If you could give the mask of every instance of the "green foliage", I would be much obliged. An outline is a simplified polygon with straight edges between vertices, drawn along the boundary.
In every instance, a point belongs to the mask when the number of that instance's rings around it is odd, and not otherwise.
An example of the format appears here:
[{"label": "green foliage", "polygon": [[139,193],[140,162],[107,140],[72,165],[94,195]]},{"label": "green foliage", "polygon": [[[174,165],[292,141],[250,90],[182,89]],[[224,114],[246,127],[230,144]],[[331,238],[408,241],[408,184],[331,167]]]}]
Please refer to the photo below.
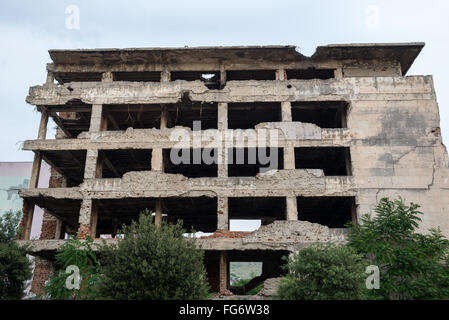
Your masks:
[{"label": "green foliage", "polygon": [[26,247],[19,247],[14,241],[17,235],[21,216],[21,211],[15,213],[10,211],[0,216],[0,299],[19,299],[23,298],[25,281],[31,278],[31,272],[30,263],[26,255]]},{"label": "green foliage", "polygon": [[[101,277],[100,268],[100,264],[93,249],[93,240],[89,238],[83,241],[76,238],[71,238],[65,242],[63,246],[58,251],[56,255],[56,264],[58,268],[54,275],[50,277],[45,287],[45,292],[48,298],[53,299],[95,299],[99,298],[98,287],[98,282]],[[77,266],[80,271],[80,288],[68,289],[66,285],[66,279],[73,274],[65,270],[70,266]]]},{"label": "green foliage", "polygon": [[131,225],[123,227],[124,239],[118,241],[116,247],[104,246],[101,252],[102,257],[104,278],[102,279],[100,287],[104,297],[115,299],[148,299],[152,300],[185,299],[203,299],[208,296],[208,289],[205,270],[203,263],[203,251],[197,249],[194,240],[188,241],[183,237],[183,230],[179,221],[177,225],[171,225],[164,222],[159,226],[155,226],[150,212],[146,211],[140,215],[138,223],[133,221]]},{"label": "green foliage", "polygon": [[20,236],[19,230],[19,226],[21,218],[21,211],[14,212],[12,211],[8,211],[1,215],[0,216],[0,242],[4,243],[14,241],[19,234]]},{"label": "green foliage", "polygon": [[355,253],[353,249],[345,246],[323,245],[317,244],[300,250],[289,259],[286,267],[290,272],[282,279],[278,289],[279,298],[285,300],[348,300],[364,299],[365,287],[365,263],[362,256]]},{"label": "green foliage", "polygon": [[377,265],[380,270],[380,290],[370,290],[370,298],[377,299],[449,299],[449,260],[448,255],[449,241],[442,236],[440,231],[431,229],[428,234],[421,234],[416,232],[422,212],[418,211],[419,205],[411,203],[408,207],[401,198],[392,201],[387,198],[382,198],[375,210],[377,214],[374,218],[369,215],[362,216],[361,224],[350,226],[349,245],[358,252],[366,256],[370,264]]},{"label": "green foliage", "polygon": [[257,286],[247,292],[246,295],[255,295],[259,293],[262,289],[263,288],[263,284],[261,284]]}]

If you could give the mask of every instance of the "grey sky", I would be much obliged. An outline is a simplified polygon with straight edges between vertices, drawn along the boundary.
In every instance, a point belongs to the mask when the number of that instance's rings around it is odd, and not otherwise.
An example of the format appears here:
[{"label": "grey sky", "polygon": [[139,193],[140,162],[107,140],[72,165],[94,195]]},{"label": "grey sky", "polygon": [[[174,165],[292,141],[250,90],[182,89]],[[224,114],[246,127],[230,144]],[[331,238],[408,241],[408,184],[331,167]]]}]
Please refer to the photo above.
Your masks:
[{"label": "grey sky", "polygon": [[[29,86],[41,84],[45,81],[45,64],[51,61],[46,50],[53,48],[106,48],[224,45],[256,45],[289,44],[299,46],[303,54],[312,55],[316,46],[334,43],[425,41],[426,46],[408,74],[434,75],[440,110],[442,132],[444,141],[449,141],[449,93],[447,89],[449,82],[449,68],[447,56],[449,49],[448,33],[449,27],[449,1],[411,1],[316,0],[312,1],[246,1],[242,0],[212,1],[145,1],[141,0],[113,1],[67,1],[55,0],[39,1],[1,0],[0,5],[0,131],[0,161],[27,161],[32,159],[32,152],[20,151],[20,141],[36,138],[39,116],[25,101]],[[66,28],[66,7],[72,4],[80,8],[80,30],[70,30]],[[378,26],[372,18],[376,10],[379,14]],[[49,137],[53,137],[53,130],[49,130]]]}]

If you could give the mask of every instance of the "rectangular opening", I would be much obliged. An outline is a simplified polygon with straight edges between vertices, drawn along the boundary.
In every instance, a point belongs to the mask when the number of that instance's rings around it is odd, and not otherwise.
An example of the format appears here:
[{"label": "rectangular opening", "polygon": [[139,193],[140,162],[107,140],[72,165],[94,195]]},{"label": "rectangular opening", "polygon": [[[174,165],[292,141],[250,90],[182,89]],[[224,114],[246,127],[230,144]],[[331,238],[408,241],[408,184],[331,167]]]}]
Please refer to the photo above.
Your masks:
[{"label": "rectangular opening", "polygon": [[217,103],[210,103],[192,102],[186,99],[181,103],[166,105],[168,113],[168,127],[171,128],[175,126],[180,126],[187,127],[193,130],[193,121],[199,121],[201,126],[201,130],[213,129],[217,129],[218,119],[218,110]]},{"label": "rectangular opening", "polygon": [[281,102],[255,102],[251,103],[228,103],[228,129],[254,129],[257,124],[267,122],[281,122]]},{"label": "rectangular opening", "polygon": [[125,173],[133,171],[147,171],[151,170],[151,163],[152,149],[121,149],[117,150],[99,150],[99,158],[102,163],[102,178],[121,178]]},{"label": "rectangular opening", "polygon": [[[35,198],[30,198],[39,208],[47,210],[50,214],[60,219],[62,223],[61,224],[60,235],[59,239],[64,239],[67,233],[68,234],[75,236],[78,231],[79,227],[79,215],[81,204],[81,200],[67,199],[59,199],[39,196]],[[54,239],[55,235],[54,233],[45,233],[45,231],[40,235],[40,239],[47,239],[49,240]],[[56,221],[53,222],[56,224]]]},{"label": "rectangular opening", "polygon": [[160,104],[135,104],[129,105],[122,104],[118,105],[105,105],[103,109],[104,111],[104,116],[107,120],[107,130],[113,131],[116,130],[125,130],[130,127],[138,129],[160,128],[160,124],[162,108]]},{"label": "rectangular opening", "polygon": [[181,174],[189,178],[212,177],[217,177],[218,172],[217,159],[218,149],[189,149],[164,149],[163,152],[164,172],[172,174]]},{"label": "rectangular opening", "polygon": [[[286,201],[284,197],[230,197],[228,200],[228,212],[229,220],[232,224],[233,231],[247,231],[257,225],[259,220],[261,225],[266,225],[271,223],[276,220],[285,220]],[[237,230],[240,228],[244,230]]]},{"label": "rectangular opening", "polygon": [[172,197],[163,199],[162,204],[163,213],[167,213],[166,220],[171,223],[176,223],[180,218],[183,222],[183,227],[187,232],[196,231],[194,232],[210,233],[216,231],[217,227],[217,198],[202,196],[204,197],[185,198],[187,197]]},{"label": "rectangular opening", "polygon": [[230,231],[234,231],[251,232],[257,230],[262,224],[262,220],[260,219],[230,219],[229,222],[229,229]]},{"label": "rectangular opening", "polygon": [[143,71],[141,72],[115,72],[113,73],[114,79],[114,81],[121,81],[142,82],[160,82],[161,76],[161,72],[159,71]]},{"label": "rectangular opening", "polygon": [[347,147],[300,147],[295,149],[295,169],[322,169],[326,176],[351,176],[351,168],[350,149]]},{"label": "rectangular opening", "polygon": [[284,165],[283,154],[283,149],[279,148],[230,148],[228,151],[228,177],[253,177],[260,173],[265,173],[270,170],[282,170]]},{"label": "rectangular opening", "polygon": [[235,250],[227,252],[228,274],[228,287],[234,294],[241,295],[248,295],[257,294],[262,288],[262,284],[266,279],[279,277],[285,274],[285,270],[281,267],[285,264],[283,257],[288,256],[288,251],[270,251],[268,255],[266,250],[251,250],[239,251]]},{"label": "rectangular opening", "polygon": [[314,124],[322,128],[347,128],[347,112],[348,106],[347,102],[339,101],[313,101],[308,102],[291,102],[292,120],[297,122],[310,123]]},{"label": "rectangular opening", "polygon": [[227,81],[244,80],[276,80],[276,71],[274,70],[228,70],[230,71],[226,71],[226,77]]},{"label": "rectangular opening", "polygon": [[217,198],[201,197],[188,198],[180,197],[171,197],[162,199],[148,198],[131,198],[95,200],[95,205],[98,205],[98,216],[96,238],[101,236],[113,238],[118,236],[118,230],[124,225],[130,225],[133,220],[137,220],[141,212],[148,210],[154,213],[156,206],[156,200],[161,200],[163,220],[172,223],[177,223],[178,220],[182,220],[184,229],[188,232],[192,230],[204,232],[215,232],[217,225]]},{"label": "rectangular opening", "polygon": [[220,71],[171,71],[171,81],[181,80],[190,81],[194,81],[198,80],[203,81],[207,88],[212,89],[221,89],[220,75]]},{"label": "rectangular opening", "polygon": [[54,122],[61,130],[65,136],[65,138],[76,138],[80,133],[84,132],[89,131],[91,117],[92,105],[85,103],[78,99],[75,99],[70,101],[63,105],[43,106],[46,108]]},{"label": "rectangular opening", "polygon": [[302,221],[307,221],[313,223],[317,223],[332,228],[344,228],[347,223],[351,221],[356,222],[356,216],[355,197],[297,197],[298,211],[298,219]]},{"label": "rectangular opening", "polygon": [[297,79],[302,80],[319,79],[324,80],[334,78],[335,76],[335,69],[329,69],[313,68],[310,68],[306,69],[290,69],[286,70],[287,78],[288,79]]},{"label": "rectangular opening", "polygon": [[83,182],[84,176],[85,165],[87,150],[58,150],[56,151],[40,151],[42,155],[44,161],[46,162],[59,173],[66,177],[67,183],[67,187],[74,187],[78,186]]},{"label": "rectangular opening", "polygon": [[63,84],[73,82],[100,82],[102,79],[102,73],[100,72],[55,72],[54,75],[59,84]]}]

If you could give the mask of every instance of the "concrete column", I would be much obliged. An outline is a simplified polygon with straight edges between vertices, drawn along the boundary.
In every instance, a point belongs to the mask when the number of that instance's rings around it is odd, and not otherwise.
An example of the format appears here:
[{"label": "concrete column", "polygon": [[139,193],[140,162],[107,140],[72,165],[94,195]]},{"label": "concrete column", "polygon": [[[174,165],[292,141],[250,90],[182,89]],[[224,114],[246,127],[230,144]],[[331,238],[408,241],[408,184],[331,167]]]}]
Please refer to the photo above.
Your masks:
[{"label": "concrete column", "polygon": [[79,238],[84,239],[89,236],[94,239],[96,235],[96,230],[98,218],[98,205],[91,199],[84,199],[81,204],[80,212],[79,217]]},{"label": "concrete column", "polygon": [[340,66],[334,70],[334,77],[337,79],[342,79],[344,77],[343,74],[343,70],[342,66]]},{"label": "concrete column", "polygon": [[[226,143],[226,137],[224,134],[223,137],[221,148],[218,152],[218,178],[228,178],[228,155]],[[228,103],[218,103],[218,121],[217,126],[218,130],[222,131],[226,131],[228,128]]]},{"label": "concrete column", "polygon": [[162,106],[161,115],[160,129],[166,129],[168,126],[169,114],[167,110],[167,108],[164,104],[164,106]]},{"label": "concrete column", "polygon": [[226,71],[224,66],[222,64],[220,67],[220,83],[221,87],[224,87],[226,84],[227,79],[226,75]]},{"label": "concrete column", "polygon": [[293,196],[294,197],[287,197],[286,200],[286,220],[293,221],[298,220],[298,219],[297,198]]},{"label": "concrete column", "polygon": [[228,204],[228,197],[218,197],[217,200],[217,230],[229,230],[229,225]]},{"label": "concrete column", "polygon": [[42,160],[42,154],[38,151],[36,151],[35,154],[33,162],[30,180],[29,188],[37,188],[38,186],[40,172]]},{"label": "concrete column", "polygon": [[101,81],[104,82],[113,82],[114,80],[113,73],[111,72],[104,72],[103,74],[102,72],[102,77]]},{"label": "concrete column", "polygon": [[89,132],[97,132],[102,131],[106,129],[107,122],[104,116],[103,115],[103,105],[99,104],[93,104],[92,106],[91,119]]},{"label": "concrete column", "polygon": [[23,240],[29,240],[30,238],[32,223],[33,218],[34,214],[34,208],[35,206],[33,202],[27,199],[24,199],[23,202],[22,212],[23,212],[22,218],[21,220],[19,229],[21,233],[19,237]]},{"label": "concrete column", "polygon": [[161,72],[161,82],[170,82],[171,80],[171,74],[169,70],[165,69]]},{"label": "concrete column", "polygon": [[54,73],[50,71],[47,72],[46,85],[54,84],[55,78]]},{"label": "concrete column", "polygon": [[292,118],[291,103],[288,101],[281,103],[281,113],[282,121],[285,122],[291,122],[292,120]]},{"label": "concrete column", "polygon": [[38,135],[38,139],[46,139],[47,127],[49,116],[47,111],[45,110],[44,109],[41,113],[41,117],[39,129]]},{"label": "concrete column", "polygon": [[228,287],[228,275],[227,268],[228,270],[227,257],[227,252],[225,251],[220,251],[219,264],[219,275],[220,279],[219,284],[219,292],[223,292],[227,291]]},{"label": "concrete column", "polygon": [[289,146],[285,146],[283,150],[284,150],[284,170],[295,170],[295,162],[294,147]]},{"label": "concrete column", "polygon": [[226,103],[218,103],[218,111],[217,109],[218,117],[218,121],[217,126],[218,130],[227,130],[228,128],[228,104]]},{"label": "concrete column", "polygon": [[276,70],[276,80],[287,80],[286,72],[285,69],[280,69]]},{"label": "concrete column", "polygon": [[84,179],[92,179],[101,178],[102,174],[103,164],[99,159],[99,151],[97,150],[87,150],[85,168],[84,175]]},{"label": "concrete column", "polygon": [[154,148],[152,149],[151,164],[151,170],[153,171],[162,172],[164,171],[163,158],[163,149],[161,148]]},{"label": "concrete column", "polygon": [[155,218],[154,220],[156,225],[161,225],[162,219],[162,201],[161,199],[157,199],[156,201],[155,210]]}]

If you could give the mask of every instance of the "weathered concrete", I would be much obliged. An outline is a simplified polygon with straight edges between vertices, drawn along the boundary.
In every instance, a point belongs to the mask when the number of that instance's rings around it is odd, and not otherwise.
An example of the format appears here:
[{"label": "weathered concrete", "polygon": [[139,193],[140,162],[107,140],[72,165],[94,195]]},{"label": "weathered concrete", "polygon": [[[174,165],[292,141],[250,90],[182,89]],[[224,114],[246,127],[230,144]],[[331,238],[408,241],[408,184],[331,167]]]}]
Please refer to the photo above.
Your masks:
[{"label": "weathered concrete", "polygon": [[[444,235],[449,236],[449,159],[441,138],[440,121],[432,76],[404,76],[423,46],[422,42],[406,44],[331,45],[318,48],[313,57],[305,57],[290,46],[255,47],[177,48],[82,50],[54,50],[50,52],[54,63],[48,65],[47,83],[30,88],[27,102],[37,106],[42,115],[38,138],[24,142],[24,149],[36,152],[34,171],[38,171],[40,160],[55,157],[58,164],[54,169],[60,173],[62,183],[47,189],[35,188],[36,182],[19,194],[25,199],[23,227],[29,226],[32,218],[31,206],[37,203],[58,219],[47,219],[45,238],[57,239],[65,230],[95,237],[104,211],[112,209],[100,206],[102,200],[119,201],[126,199],[156,199],[155,211],[158,224],[163,218],[164,207],[173,198],[191,198],[204,197],[216,199],[216,228],[225,236],[199,239],[197,244],[206,250],[220,252],[220,291],[227,289],[227,251],[262,250],[293,252],[314,242],[345,243],[345,231],[301,220],[310,208],[302,208],[300,198],[326,197],[331,198],[347,197],[354,201],[350,214],[352,221],[357,221],[362,214],[371,212],[381,197],[401,197],[420,204],[424,214],[420,229],[441,227]],[[264,224],[276,220],[249,235],[237,237],[226,236],[230,218],[233,214],[229,198],[260,198],[279,197],[286,200],[280,216],[264,217]],[[164,156],[164,150],[181,146],[175,135],[180,132],[187,141],[217,149],[218,160],[216,176],[188,177],[178,173],[167,173],[168,160]],[[282,150],[283,168],[251,176],[231,176],[227,148],[234,147],[275,147]],[[345,174],[337,175],[326,174],[325,168],[314,169],[302,166],[295,153],[301,147],[345,148]],[[231,114],[236,103],[265,103],[278,103],[278,119],[258,123],[248,129],[230,129]],[[205,120],[217,122],[215,128],[196,132],[189,127],[177,125],[180,105],[200,104],[199,116],[194,111],[188,116],[194,120],[203,116],[203,104],[212,103],[217,110],[207,109]],[[334,117],[324,113],[309,117],[307,121],[298,120],[298,102],[316,102],[308,112],[336,103],[348,105],[341,114],[340,125],[319,125],[323,117]],[[49,256],[62,244],[60,240],[32,241],[30,251],[35,255]],[[227,72],[266,71],[275,76],[265,80],[231,80]],[[131,109],[139,104],[157,106],[148,113],[159,126],[145,124],[142,110],[134,118]],[[59,128],[57,139],[44,139],[48,117],[56,117]],[[191,81],[194,71],[217,74],[219,85],[211,87],[204,78]],[[146,73],[151,81],[116,81],[116,72],[128,72],[132,78]],[[62,118],[79,125],[79,130],[68,136]],[[187,80],[173,80],[172,72],[189,71]],[[110,106],[128,111],[124,118],[108,111]],[[126,168],[127,160],[144,163],[135,169]],[[73,172],[84,172],[83,178],[74,183]],[[151,149],[151,159],[139,159],[139,155]],[[241,145],[230,145],[242,137],[251,137]],[[292,76],[294,70],[309,74],[304,77]],[[253,139],[265,132],[270,132],[262,141]],[[326,70],[324,78],[312,70]],[[112,159],[105,158],[105,152],[112,152]],[[80,152],[87,153],[81,162]]]}]

